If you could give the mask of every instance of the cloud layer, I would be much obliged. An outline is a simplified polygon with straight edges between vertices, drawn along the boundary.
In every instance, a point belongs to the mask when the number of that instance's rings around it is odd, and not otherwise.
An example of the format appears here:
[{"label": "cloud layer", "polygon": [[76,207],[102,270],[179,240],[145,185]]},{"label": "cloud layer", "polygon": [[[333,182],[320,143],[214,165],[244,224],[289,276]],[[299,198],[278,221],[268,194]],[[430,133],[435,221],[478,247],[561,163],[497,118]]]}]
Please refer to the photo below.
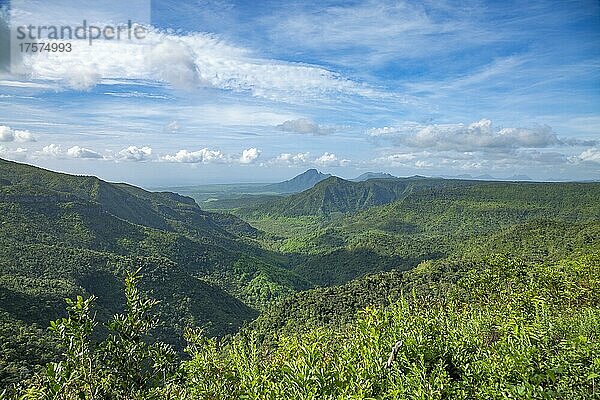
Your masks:
[{"label": "cloud layer", "polygon": [[24,60],[24,67],[34,79],[59,82],[68,87],[79,90],[88,90],[101,81],[107,83],[116,79],[129,79],[167,82],[180,89],[214,88],[239,92],[250,92],[253,96],[282,101],[294,101],[327,98],[346,94],[368,97],[381,97],[385,95],[365,85],[352,81],[322,67],[261,58],[254,55],[248,49],[232,45],[213,35],[205,33],[193,33],[181,35],[159,31],[150,27],[147,38],[139,43],[99,40],[92,47],[82,42],[72,41],[75,50],[69,53],[57,53],[45,52],[27,55]]},{"label": "cloud layer", "polygon": [[367,131],[369,137],[392,138],[395,143],[414,148],[433,149],[437,150],[474,151],[480,150],[493,151],[502,151],[519,148],[542,148],[557,145],[562,143],[549,126],[541,126],[533,128],[493,128],[491,119],[483,119],[467,125],[463,124],[429,125],[407,124],[403,126],[393,127],[374,128]]},{"label": "cloud layer", "polygon": [[256,148],[251,148],[243,150],[241,155],[237,156],[223,153],[221,150],[212,150],[207,148],[203,148],[196,151],[191,151],[183,149],[173,154],[169,154],[159,157],[161,161],[177,163],[201,164],[224,163],[229,163],[250,164],[256,161],[260,155],[261,151]]},{"label": "cloud layer", "polygon": [[16,130],[11,128],[7,126],[1,125],[0,128],[0,142],[31,142],[35,140],[33,136],[29,131],[21,130]]}]

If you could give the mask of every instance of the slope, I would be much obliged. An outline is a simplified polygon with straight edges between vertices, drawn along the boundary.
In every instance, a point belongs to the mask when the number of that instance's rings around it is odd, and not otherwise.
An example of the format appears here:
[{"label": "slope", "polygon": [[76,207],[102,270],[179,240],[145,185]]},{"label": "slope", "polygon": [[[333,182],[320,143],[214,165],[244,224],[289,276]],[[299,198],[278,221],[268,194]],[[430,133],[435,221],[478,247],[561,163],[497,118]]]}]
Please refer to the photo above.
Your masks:
[{"label": "slope", "polygon": [[283,268],[285,258],[262,249],[253,242],[257,231],[236,217],[203,212],[193,200],[171,193],[151,193],[129,185],[108,183],[92,177],[79,177],[56,173],[25,165],[0,160],[0,323],[0,336],[17,349],[24,329],[36,333],[24,341],[31,344],[32,352],[10,354],[17,359],[0,360],[0,380],[8,381],[31,373],[32,367],[51,357],[47,340],[35,341],[46,336],[39,329],[63,314],[65,297],[96,295],[99,317],[107,317],[122,309],[124,300],[122,293],[122,278],[128,272],[142,268],[142,286],[160,300],[159,314],[165,324],[157,333],[169,342],[181,345],[181,332],[185,326],[204,326],[209,335],[222,335],[235,332],[244,322],[256,318],[259,309],[274,298],[311,287],[309,283]]},{"label": "slope", "polygon": [[328,216],[338,213],[351,213],[363,210],[373,206],[388,204],[398,200],[415,190],[433,188],[465,187],[474,184],[473,182],[423,178],[419,177],[391,179],[372,179],[360,182],[352,182],[336,177],[330,177],[317,184],[312,188],[301,193],[295,194],[266,203],[262,204],[258,207],[242,209],[238,211],[239,215],[263,214],[295,217],[307,215]]}]

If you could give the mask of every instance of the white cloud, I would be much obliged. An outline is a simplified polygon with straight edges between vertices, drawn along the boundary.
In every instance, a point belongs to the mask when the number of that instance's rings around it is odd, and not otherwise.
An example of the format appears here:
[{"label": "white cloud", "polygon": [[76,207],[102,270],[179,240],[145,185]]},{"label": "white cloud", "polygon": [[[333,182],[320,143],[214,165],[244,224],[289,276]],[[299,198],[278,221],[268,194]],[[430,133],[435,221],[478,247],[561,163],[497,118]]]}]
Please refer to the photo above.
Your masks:
[{"label": "white cloud", "polygon": [[205,148],[195,151],[191,151],[183,149],[174,154],[168,154],[160,157],[159,160],[167,162],[188,163],[196,164],[201,163],[205,164],[214,163],[222,163],[233,164],[237,163],[242,164],[250,164],[257,160],[261,154],[261,150],[253,147],[242,151],[241,155],[226,154],[219,150],[213,150]]},{"label": "white cloud", "polygon": [[243,151],[239,161],[242,164],[249,164],[255,161],[259,156],[261,152],[261,151],[256,148],[251,148],[243,150]]},{"label": "white cloud", "polygon": [[350,164],[350,160],[344,159],[340,159],[333,153],[325,152],[324,154],[314,160],[315,164],[323,167],[340,166],[346,166]]},{"label": "white cloud", "polygon": [[24,148],[10,149],[0,146],[0,157],[11,160],[20,161],[24,160],[27,158],[28,150]]},{"label": "white cloud", "polygon": [[394,59],[420,59],[426,62],[438,62],[459,49],[506,40],[506,30],[500,30],[496,23],[493,27],[486,23],[483,10],[473,7],[462,7],[452,6],[445,2],[413,2],[405,0],[369,0],[358,2],[325,2],[319,6],[319,12],[315,12],[313,7],[295,7],[293,12],[286,11],[266,18],[266,22],[270,24],[273,37],[298,51],[305,51],[329,63],[354,67],[358,69],[376,65],[383,65]]},{"label": "white cloud", "polygon": [[118,152],[115,158],[116,160],[127,161],[134,161],[138,162],[142,161],[146,161],[151,158],[152,153],[152,149],[146,146],[142,147],[132,146],[128,146],[130,147],[125,148]]},{"label": "white cloud", "polygon": [[66,155],[73,158],[88,159],[102,159],[103,157],[101,154],[92,150],[78,146],[73,146],[67,150]]},{"label": "white cloud", "polygon": [[584,162],[595,163],[600,163],[600,148],[591,148],[584,151],[580,154],[569,158],[569,161],[572,163]]},{"label": "white cloud", "polygon": [[283,153],[278,156],[271,162],[275,164],[294,165],[298,165],[307,164],[309,161],[310,152],[306,152],[304,153],[299,153],[295,154],[289,153]]},{"label": "white cloud", "polygon": [[51,144],[44,146],[41,150],[34,153],[35,157],[52,158],[60,159],[63,158],[97,159],[101,159],[104,157],[99,153],[94,151],[77,145],[71,147],[65,151],[60,145]]},{"label": "white cloud", "polygon": [[32,79],[62,83],[66,86],[86,91],[97,82],[108,84],[124,79],[168,82],[179,88],[209,87],[226,90],[248,92],[257,97],[294,102],[300,99],[316,99],[336,97],[342,94],[376,98],[387,97],[384,93],[318,66],[262,58],[255,56],[247,49],[229,44],[214,35],[203,33],[193,33],[182,35],[149,30],[146,39],[139,42],[97,40],[93,46],[83,46],[79,43],[75,43],[77,51],[62,53],[45,52],[26,56],[23,62]]},{"label": "white cloud", "polygon": [[421,160],[417,160],[414,165],[415,165],[416,168],[426,168],[433,167],[434,164],[428,161]]},{"label": "white cloud", "polygon": [[44,156],[56,158],[59,158],[63,156],[63,153],[61,147],[55,144],[50,144],[46,146],[40,151],[35,154],[39,156]]},{"label": "white cloud", "polygon": [[31,142],[36,141],[32,134],[28,131],[22,130],[16,130],[11,128],[7,126],[1,125],[0,128],[0,142]]},{"label": "white cloud", "polygon": [[416,157],[414,154],[406,153],[407,154],[401,153],[393,154],[377,158],[373,160],[373,163],[380,165],[389,166],[405,166],[410,164]]},{"label": "white cloud", "polygon": [[152,46],[150,53],[147,58],[148,62],[155,71],[160,79],[167,82],[170,82],[173,86],[184,89],[189,89],[195,86],[198,81],[198,75],[194,58],[194,51],[184,43],[178,40],[171,39],[167,39]]},{"label": "white cloud", "polygon": [[172,155],[164,155],[161,159],[168,162],[189,163],[210,163],[227,162],[227,157],[219,150],[211,150],[207,148],[202,149],[197,151],[179,150],[176,154]]},{"label": "white cloud", "polygon": [[326,135],[334,132],[334,129],[321,126],[313,121],[309,119],[305,118],[299,118],[301,119],[289,120],[286,121],[281,124],[277,125],[277,128],[283,131],[288,132],[303,134],[322,135]]},{"label": "white cloud", "polygon": [[67,86],[73,89],[83,91],[87,91],[91,89],[99,82],[101,78],[100,74],[94,66],[90,65],[83,65],[79,66],[75,66],[69,71],[69,75],[65,77]]},{"label": "white cloud", "polygon": [[415,148],[424,148],[440,150],[470,151],[485,150],[501,150],[523,148],[541,148],[562,143],[549,126],[541,126],[533,128],[507,128],[497,129],[493,128],[491,119],[483,119],[467,125],[461,124],[429,125],[421,125],[410,123],[395,127],[374,128],[367,131],[368,135],[375,137],[384,137],[393,138],[396,143]]},{"label": "white cloud", "polygon": [[340,158],[335,154],[330,152],[326,152],[315,158],[311,158],[309,152],[305,152],[301,153],[282,153],[267,162],[270,164],[276,165],[299,166],[308,166],[331,167],[347,166],[351,164],[351,160]]}]

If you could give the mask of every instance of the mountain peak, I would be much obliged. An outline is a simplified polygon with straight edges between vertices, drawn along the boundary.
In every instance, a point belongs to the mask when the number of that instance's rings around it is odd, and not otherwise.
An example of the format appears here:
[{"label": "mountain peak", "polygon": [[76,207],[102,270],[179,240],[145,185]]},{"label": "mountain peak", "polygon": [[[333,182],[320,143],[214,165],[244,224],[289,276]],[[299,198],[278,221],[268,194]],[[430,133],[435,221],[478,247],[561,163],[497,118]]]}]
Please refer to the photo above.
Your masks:
[{"label": "mountain peak", "polygon": [[266,190],[279,193],[297,193],[312,188],[314,185],[331,176],[330,174],[324,174],[316,169],[312,168],[304,172],[289,180],[283,181],[285,182],[276,183],[265,186]]}]

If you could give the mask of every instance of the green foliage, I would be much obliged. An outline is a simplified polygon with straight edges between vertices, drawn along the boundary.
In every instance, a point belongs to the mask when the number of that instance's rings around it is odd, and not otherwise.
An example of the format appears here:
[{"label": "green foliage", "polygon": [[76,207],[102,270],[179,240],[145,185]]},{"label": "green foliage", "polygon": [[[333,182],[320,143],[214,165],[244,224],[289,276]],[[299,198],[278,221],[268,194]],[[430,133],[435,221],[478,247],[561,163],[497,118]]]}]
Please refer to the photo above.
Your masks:
[{"label": "green foliage", "polygon": [[[347,182],[335,177],[320,183],[310,190],[257,208],[236,211],[239,215],[273,235],[260,240],[267,247],[290,255],[289,270],[319,286],[337,285],[369,273],[393,270],[406,270],[417,266],[420,262],[467,254],[478,257],[494,253],[510,254],[533,260],[558,260],[573,253],[598,250],[598,241],[593,240],[600,232],[600,188],[599,184],[563,183],[522,183],[461,181],[418,178],[375,180],[364,182]],[[365,200],[377,197],[375,187],[382,187],[399,194],[391,204],[375,206]],[[351,206],[348,210],[367,209],[356,213],[339,214],[347,202],[360,202],[360,207]],[[381,196],[381,204],[393,197]],[[323,207],[338,210],[326,213]],[[344,201],[333,201],[339,197]]]},{"label": "green foliage", "polygon": [[[360,312],[356,321],[342,327],[338,325],[311,329],[304,333],[280,335],[274,344],[263,344],[250,332],[241,334],[220,349],[215,342],[207,341],[199,348],[194,346],[192,361],[184,363],[188,376],[188,392],[195,398],[248,398],[252,399],[289,398],[302,399],[371,398],[452,399],[495,398],[543,399],[562,398],[587,399],[600,394],[597,387],[600,368],[600,291],[600,258],[598,254],[575,261],[566,261],[556,265],[525,264],[521,261],[501,258],[490,259],[477,270],[466,270],[448,290],[438,295],[412,293],[385,308],[369,307]],[[398,342],[397,351],[389,369],[384,366],[390,350]],[[212,370],[218,375],[203,375]]]},{"label": "green foliage", "polygon": [[116,315],[106,324],[110,334],[104,341],[98,343],[91,340],[97,323],[91,307],[96,297],[84,298],[80,296],[75,300],[67,299],[67,307],[68,317],[53,321],[49,329],[59,338],[63,349],[61,362],[48,364],[46,371],[31,382],[29,386],[21,391],[21,399],[106,399],[123,398],[134,399],[169,398],[170,386],[174,380],[177,367],[176,354],[173,348],[164,343],[151,341],[150,333],[158,325],[158,320],[151,314],[151,310],[157,305],[157,301],[146,297],[140,293],[136,285],[140,275],[130,273],[125,280],[125,294],[127,302],[126,313]]},{"label": "green foliage", "polygon": [[[203,325],[211,335],[223,335],[237,331],[241,325],[257,316],[255,308],[268,299],[308,287],[306,283],[287,286],[300,281],[283,269],[281,257],[263,250],[252,241],[257,231],[238,218],[229,215],[208,213],[201,210],[192,199],[170,193],[152,193],[127,185],[107,183],[92,177],[78,177],[55,173],[26,165],[0,160],[0,175],[4,181],[0,188],[0,334],[5,337],[7,350],[0,358],[0,388],[25,378],[59,354],[49,336],[40,332],[50,321],[65,316],[62,306],[64,298],[95,295],[97,315],[104,320],[126,307],[121,284],[126,272],[144,266],[146,278],[142,285],[161,301],[156,311],[165,324],[157,329],[159,336],[179,349],[183,348],[182,333],[186,325]],[[216,277],[232,274],[240,263],[250,272],[253,268],[261,278],[224,283]],[[97,335],[106,334],[106,329],[101,326]]]},{"label": "green foliage", "polygon": [[[62,362],[50,364],[45,373],[20,391],[21,398],[41,399],[45,398],[216,399],[333,399],[344,398],[367,399],[473,399],[549,399],[560,398],[587,399],[599,396],[600,358],[600,252],[551,264],[531,263],[503,257],[492,257],[473,266],[459,262],[447,269],[438,263],[424,264],[405,278],[404,289],[412,288],[387,306],[370,306],[361,309],[352,323],[324,325],[310,328],[304,332],[275,335],[268,341],[259,338],[254,330],[245,330],[225,341],[207,338],[200,329],[188,329],[186,333],[188,360],[179,361],[167,345],[149,342],[146,336],[158,322],[149,314],[156,302],[143,296],[136,287],[137,277],[131,274],[126,281],[127,313],[115,316],[108,324],[111,334],[103,343],[95,344],[90,340],[95,323],[90,308],[93,298],[68,302],[69,317],[52,323],[51,329],[60,337],[65,349]],[[432,290],[418,290],[425,281]]]},{"label": "green foliage", "polygon": [[[171,193],[151,193],[128,185],[107,183],[92,177],[74,177],[0,160],[0,385],[11,387],[27,398],[217,398],[221,399],[336,398],[590,398],[598,395],[599,355],[600,188],[597,184],[487,183],[418,178],[377,180],[356,183],[330,177],[309,191],[288,197],[256,200],[254,207],[235,211],[265,233],[232,215],[203,212],[192,199]],[[126,272],[143,268],[144,280]],[[62,311],[63,298],[76,298]],[[188,357],[180,360],[185,338]],[[390,369],[384,366],[393,347]]]}]

